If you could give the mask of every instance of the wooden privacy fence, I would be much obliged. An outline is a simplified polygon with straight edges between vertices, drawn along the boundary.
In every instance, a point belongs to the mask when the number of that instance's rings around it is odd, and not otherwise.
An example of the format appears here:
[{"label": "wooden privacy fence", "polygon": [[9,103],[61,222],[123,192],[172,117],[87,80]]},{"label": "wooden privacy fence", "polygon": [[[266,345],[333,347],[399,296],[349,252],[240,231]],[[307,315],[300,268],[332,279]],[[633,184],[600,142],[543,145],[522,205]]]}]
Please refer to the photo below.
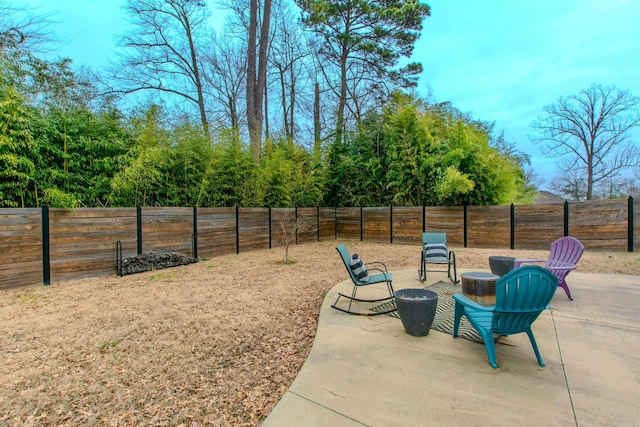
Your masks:
[{"label": "wooden privacy fence", "polygon": [[71,210],[47,208],[17,209],[10,208],[0,209],[0,289],[37,283],[45,284],[84,277],[116,273],[116,247],[121,248],[123,258],[151,251],[176,252],[202,258],[282,246],[288,230],[295,229],[293,244],[327,240],[355,240],[409,244],[420,244],[422,231],[446,232],[450,245],[460,247],[528,249],[547,249],[553,240],[566,235],[571,235],[581,240],[587,249],[622,251],[636,251],[640,244],[635,237],[639,233],[638,203],[631,198],[625,200],[612,200],[539,205],[426,207],[314,208],[160,208],[156,207],[132,208],[92,208]]}]

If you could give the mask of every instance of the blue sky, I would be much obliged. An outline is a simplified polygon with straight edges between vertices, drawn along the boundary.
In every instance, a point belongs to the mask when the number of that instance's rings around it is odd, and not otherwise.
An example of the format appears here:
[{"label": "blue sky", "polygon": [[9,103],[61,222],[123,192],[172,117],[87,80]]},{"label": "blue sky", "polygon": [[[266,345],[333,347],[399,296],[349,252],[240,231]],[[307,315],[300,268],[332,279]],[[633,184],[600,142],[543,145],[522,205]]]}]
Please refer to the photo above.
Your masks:
[{"label": "blue sky", "polygon": [[[426,20],[422,37],[416,48],[416,59],[423,63],[424,72],[419,85],[431,88],[437,100],[452,102],[454,106],[480,120],[495,121],[497,131],[504,130],[506,139],[517,143],[518,148],[532,156],[532,167],[544,178],[550,178],[555,172],[555,159],[545,158],[537,145],[530,142],[531,122],[543,114],[543,108],[563,96],[573,95],[595,83],[625,89],[640,97],[640,2],[633,0],[541,0],[537,1],[501,0],[472,1],[464,0],[434,0],[426,2],[432,7],[432,16]],[[640,131],[632,134],[640,144]]]},{"label": "blue sky", "polygon": [[[543,114],[543,107],[554,102],[561,96],[573,95],[595,83],[617,86],[640,97],[640,0],[540,0],[536,1],[512,0],[427,0],[433,15],[425,20],[423,33],[414,50],[414,59],[422,63],[424,68],[418,88],[422,94],[432,93],[436,101],[450,101],[455,107],[479,120],[495,122],[497,132],[504,131],[506,139],[531,156],[533,169],[547,181],[555,172],[555,159],[545,159],[537,145],[530,142],[531,122]],[[40,13],[56,12],[51,30],[66,42],[57,53],[61,56],[73,59],[75,63],[100,68],[114,58],[115,39],[127,29],[122,0],[25,0],[25,4],[37,7]],[[635,131],[633,137],[640,144],[640,131]],[[212,8],[216,2],[209,1]]]}]

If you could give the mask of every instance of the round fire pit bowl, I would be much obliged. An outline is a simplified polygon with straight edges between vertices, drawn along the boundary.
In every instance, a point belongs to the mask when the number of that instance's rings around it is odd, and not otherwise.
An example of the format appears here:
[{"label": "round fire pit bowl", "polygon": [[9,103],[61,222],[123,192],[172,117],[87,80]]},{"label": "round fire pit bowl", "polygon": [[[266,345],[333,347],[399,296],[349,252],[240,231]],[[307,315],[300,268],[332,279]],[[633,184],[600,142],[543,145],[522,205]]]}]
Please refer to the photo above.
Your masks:
[{"label": "round fire pit bowl", "polygon": [[491,272],[499,276],[503,276],[508,273],[514,269],[515,258],[507,256],[489,256],[489,263]]}]

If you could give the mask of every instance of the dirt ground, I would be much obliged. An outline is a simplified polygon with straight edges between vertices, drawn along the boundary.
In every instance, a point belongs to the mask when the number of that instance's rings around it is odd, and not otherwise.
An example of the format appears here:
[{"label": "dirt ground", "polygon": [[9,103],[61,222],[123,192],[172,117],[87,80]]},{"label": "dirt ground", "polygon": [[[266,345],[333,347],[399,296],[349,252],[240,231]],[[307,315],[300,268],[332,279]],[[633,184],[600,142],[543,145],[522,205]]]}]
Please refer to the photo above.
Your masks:
[{"label": "dirt ground", "polygon": [[[290,248],[289,256],[294,264],[284,265],[284,249],[262,250],[214,258],[192,265],[122,277],[110,276],[0,292],[0,389],[0,425],[112,425],[258,426],[288,388],[307,357],[313,342],[320,305],[326,292],[348,276],[335,249],[337,241],[306,244]],[[420,250],[418,245],[410,245],[346,242],[351,252],[358,252],[364,261],[384,261],[390,270],[417,269]],[[578,265],[579,272],[640,275],[640,254],[586,251]],[[549,251],[518,251],[487,249],[456,249],[458,267],[488,269],[488,255],[505,255],[530,258],[546,258]]]}]

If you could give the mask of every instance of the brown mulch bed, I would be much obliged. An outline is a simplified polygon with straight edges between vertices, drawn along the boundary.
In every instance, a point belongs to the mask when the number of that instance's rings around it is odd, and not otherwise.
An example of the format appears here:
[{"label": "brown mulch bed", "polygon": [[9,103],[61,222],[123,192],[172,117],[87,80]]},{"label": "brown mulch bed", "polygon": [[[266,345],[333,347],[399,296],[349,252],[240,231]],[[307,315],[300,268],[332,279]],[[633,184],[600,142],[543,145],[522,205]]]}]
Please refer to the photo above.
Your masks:
[{"label": "brown mulch bed", "polygon": [[[109,276],[0,292],[0,350],[2,357],[0,368],[0,425],[212,425],[255,426],[260,424],[289,387],[311,350],[323,295],[337,283],[348,278],[335,248],[337,241],[306,244],[290,248],[289,257],[296,262],[285,266],[283,248],[218,257],[191,265],[121,277]],[[418,268],[420,245],[399,245],[347,242],[350,250],[359,253],[365,261],[383,260],[391,270]],[[640,275],[640,258],[638,254],[586,251],[578,266],[578,271]],[[488,255],[546,258],[549,251],[516,251],[489,249],[457,249],[458,267],[488,269]]]}]

